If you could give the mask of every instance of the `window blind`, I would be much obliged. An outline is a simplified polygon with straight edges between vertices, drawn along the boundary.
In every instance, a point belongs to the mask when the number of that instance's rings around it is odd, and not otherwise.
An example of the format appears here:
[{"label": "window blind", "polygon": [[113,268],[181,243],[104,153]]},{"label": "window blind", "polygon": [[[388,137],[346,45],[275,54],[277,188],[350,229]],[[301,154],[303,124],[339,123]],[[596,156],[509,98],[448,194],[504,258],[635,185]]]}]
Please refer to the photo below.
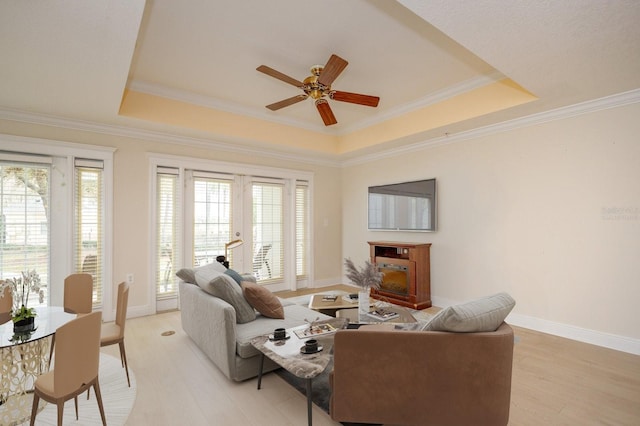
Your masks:
[{"label": "window blind", "polygon": [[284,271],[284,230],[283,199],[284,185],[280,183],[252,182],[253,236],[253,273],[259,281],[282,280]]},{"label": "window blind", "polygon": [[193,228],[193,262],[195,266],[207,264],[216,261],[217,256],[224,255],[226,243],[232,239],[232,199],[233,180],[219,178],[194,175],[193,180],[194,205]]},{"label": "window blind", "polygon": [[178,224],[178,169],[158,168],[156,190],[157,212],[156,283],[157,298],[176,296],[177,291],[177,278],[174,272],[179,259]]},{"label": "window blind", "polygon": [[102,160],[94,160],[76,159],[74,163],[75,169],[74,187],[75,191],[74,203],[75,251],[75,268],[76,272],[90,273],[93,278],[93,305],[94,309],[102,307],[104,256],[103,250],[104,242],[104,224],[103,215],[104,197],[103,164]]},{"label": "window blind", "polygon": [[296,249],[295,253],[296,257],[296,275],[298,279],[306,278],[308,274],[308,231],[309,225],[308,186],[306,182],[299,181],[296,183],[295,202],[295,218],[296,222],[295,231]]}]

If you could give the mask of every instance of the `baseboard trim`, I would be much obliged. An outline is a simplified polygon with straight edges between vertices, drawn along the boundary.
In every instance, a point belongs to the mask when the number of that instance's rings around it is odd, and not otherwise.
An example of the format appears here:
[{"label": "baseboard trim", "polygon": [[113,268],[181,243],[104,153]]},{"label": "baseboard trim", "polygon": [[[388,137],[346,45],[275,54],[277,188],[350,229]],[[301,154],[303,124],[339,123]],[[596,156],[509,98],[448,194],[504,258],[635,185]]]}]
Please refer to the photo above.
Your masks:
[{"label": "baseboard trim", "polygon": [[[530,316],[514,313],[507,316],[506,321],[511,325],[574,340],[636,355],[640,355],[640,340],[618,335],[593,330],[547,320]],[[433,299],[433,305],[444,308],[459,303],[448,299],[435,297]]]},{"label": "baseboard trim", "polygon": [[133,318],[147,316],[156,314],[156,313],[152,306],[148,305],[142,306],[132,306],[128,307],[127,312],[127,318]]},{"label": "baseboard trim", "polygon": [[507,322],[512,325],[578,341],[603,347],[629,353],[636,355],[640,355],[640,340],[627,337],[583,328],[519,314],[510,314],[507,318]]},{"label": "baseboard trim", "polygon": [[332,279],[314,280],[314,281],[310,286],[308,285],[304,288],[320,288],[325,287],[342,284],[343,280],[341,278],[341,277],[337,277]]}]

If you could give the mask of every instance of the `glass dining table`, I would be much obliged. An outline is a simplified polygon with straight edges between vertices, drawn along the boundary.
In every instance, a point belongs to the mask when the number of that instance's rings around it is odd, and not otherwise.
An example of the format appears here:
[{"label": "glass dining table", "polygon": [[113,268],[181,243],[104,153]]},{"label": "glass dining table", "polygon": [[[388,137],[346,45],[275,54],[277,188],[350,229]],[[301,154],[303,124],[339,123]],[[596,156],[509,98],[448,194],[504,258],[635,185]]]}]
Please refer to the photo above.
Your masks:
[{"label": "glass dining table", "polygon": [[0,314],[0,425],[17,425],[29,419],[31,414],[33,389],[36,378],[49,369],[50,353],[53,336],[59,327],[76,318],[75,314],[65,313],[62,307],[35,307],[37,313],[33,331],[22,333],[14,333],[13,324],[7,314]]}]

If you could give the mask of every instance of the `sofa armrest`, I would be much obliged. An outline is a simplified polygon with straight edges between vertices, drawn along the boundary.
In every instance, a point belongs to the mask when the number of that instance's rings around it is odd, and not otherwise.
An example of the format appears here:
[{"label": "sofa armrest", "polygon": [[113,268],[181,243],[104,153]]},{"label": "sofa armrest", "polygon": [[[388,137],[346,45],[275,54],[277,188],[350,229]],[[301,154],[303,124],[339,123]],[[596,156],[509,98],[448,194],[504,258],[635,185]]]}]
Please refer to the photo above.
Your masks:
[{"label": "sofa armrest", "polygon": [[468,424],[507,425],[509,414],[513,349],[513,330],[504,322],[494,333],[459,333],[388,330],[365,327],[355,330],[340,330],[335,335],[331,406],[331,417],[336,421],[416,425],[439,425]]},{"label": "sofa armrest", "polygon": [[181,319],[183,329],[200,348],[221,370],[229,379],[235,375],[236,331],[236,313],[232,306],[223,300],[212,296],[203,291],[199,286],[189,283],[179,282],[179,292],[181,308]]}]

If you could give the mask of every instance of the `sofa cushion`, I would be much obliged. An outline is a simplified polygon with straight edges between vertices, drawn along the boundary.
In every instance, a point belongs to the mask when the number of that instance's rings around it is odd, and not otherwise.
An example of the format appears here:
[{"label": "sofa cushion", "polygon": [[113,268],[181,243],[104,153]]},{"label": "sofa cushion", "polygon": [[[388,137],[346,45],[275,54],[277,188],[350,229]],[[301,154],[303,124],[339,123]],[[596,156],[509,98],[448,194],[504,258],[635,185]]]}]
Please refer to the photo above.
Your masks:
[{"label": "sofa cushion", "polygon": [[256,315],[254,310],[244,297],[241,289],[231,277],[211,267],[207,268],[196,268],[195,273],[196,282],[204,291],[229,303],[234,309],[236,313],[236,321],[240,324],[249,322],[255,320]]},{"label": "sofa cushion", "polygon": [[514,299],[508,293],[500,293],[468,302],[463,304],[455,305],[445,308],[437,314],[424,326],[423,330],[434,331],[463,332],[487,332],[494,331],[499,327],[515,305]]},{"label": "sofa cushion", "polygon": [[266,288],[252,282],[244,281],[241,284],[244,296],[251,306],[264,316],[271,318],[284,319],[284,309],[279,299]]}]

